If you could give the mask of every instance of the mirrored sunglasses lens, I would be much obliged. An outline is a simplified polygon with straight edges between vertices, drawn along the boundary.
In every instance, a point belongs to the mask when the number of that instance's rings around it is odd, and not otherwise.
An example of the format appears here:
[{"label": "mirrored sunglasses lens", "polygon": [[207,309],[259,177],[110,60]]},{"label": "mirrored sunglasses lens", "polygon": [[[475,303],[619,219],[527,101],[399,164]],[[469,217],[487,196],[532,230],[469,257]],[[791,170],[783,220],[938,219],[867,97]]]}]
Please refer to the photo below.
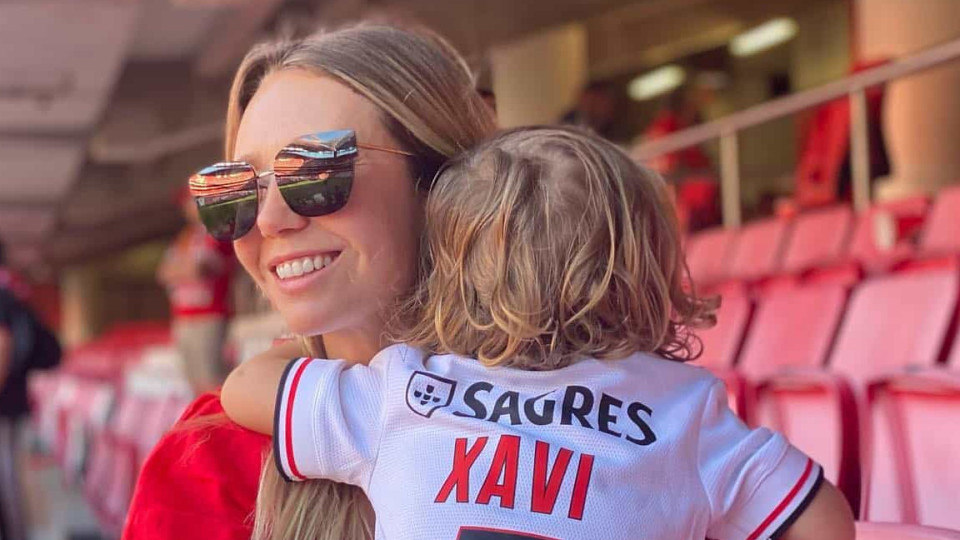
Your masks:
[{"label": "mirrored sunglasses lens", "polygon": [[256,174],[251,166],[245,164],[226,163],[210,166],[191,177],[190,185],[201,221],[212,236],[222,241],[230,241],[238,239],[247,233],[255,223],[257,215],[257,196]]},{"label": "mirrored sunglasses lens", "polygon": [[354,174],[353,167],[318,171],[303,171],[298,174],[285,175],[277,177],[277,184],[284,199],[293,211],[302,216],[313,217],[329,214],[343,208],[346,204],[350,194]]}]

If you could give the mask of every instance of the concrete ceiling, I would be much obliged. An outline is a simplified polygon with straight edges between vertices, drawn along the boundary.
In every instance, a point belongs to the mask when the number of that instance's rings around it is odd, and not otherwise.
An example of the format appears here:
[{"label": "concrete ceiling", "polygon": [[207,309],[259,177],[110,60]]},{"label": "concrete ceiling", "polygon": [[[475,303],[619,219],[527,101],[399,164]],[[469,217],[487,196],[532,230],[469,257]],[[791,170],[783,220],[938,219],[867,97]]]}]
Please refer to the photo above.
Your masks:
[{"label": "concrete ceiling", "polygon": [[[225,74],[258,36],[258,31],[282,2],[278,0],[5,0],[0,3],[0,205],[0,238],[6,242],[14,264],[65,263],[102,248],[118,247],[172,230],[177,226],[176,209],[164,208],[151,214],[158,192],[167,197],[171,182],[156,182],[158,166],[99,166],[89,155],[92,144],[108,155],[128,156],[131,145],[140,143],[139,148],[157,148],[157,139],[192,123],[193,117],[212,122],[223,114],[219,99],[213,114],[191,110],[206,104],[204,86],[210,86],[222,95],[222,84],[195,76],[195,59],[212,55]],[[241,35],[224,39],[225,30],[236,28]],[[170,158],[161,146],[153,159]]]}]

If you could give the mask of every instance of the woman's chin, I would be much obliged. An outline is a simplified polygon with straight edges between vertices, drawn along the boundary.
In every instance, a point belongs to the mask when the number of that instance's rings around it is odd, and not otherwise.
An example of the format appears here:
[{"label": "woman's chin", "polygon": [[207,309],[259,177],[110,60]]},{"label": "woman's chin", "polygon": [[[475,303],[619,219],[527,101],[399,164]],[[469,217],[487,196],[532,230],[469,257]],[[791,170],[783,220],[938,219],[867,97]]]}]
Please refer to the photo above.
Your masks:
[{"label": "woman's chin", "polygon": [[289,331],[295,334],[303,336],[308,336],[321,335],[329,330],[328,318],[316,308],[316,304],[312,304],[313,307],[285,309],[287,310],[279,310]]}]

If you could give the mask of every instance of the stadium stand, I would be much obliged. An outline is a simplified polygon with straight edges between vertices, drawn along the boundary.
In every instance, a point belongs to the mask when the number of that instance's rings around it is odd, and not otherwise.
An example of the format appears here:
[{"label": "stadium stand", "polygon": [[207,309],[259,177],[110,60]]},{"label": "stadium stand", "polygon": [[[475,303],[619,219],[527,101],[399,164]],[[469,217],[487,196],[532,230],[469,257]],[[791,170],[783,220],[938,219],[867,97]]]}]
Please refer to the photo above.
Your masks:
[{"label": "stadium stand", "polygon": [[799,274],[815,268],[839,264],[845,257],[854,223],[853,210],[846,206],[839,205],[812,211],[802,214],[796,218],[784,252],[782,271],[789,274]]},{"label": "stadium stand", "polygon": [[741,229],[734,242],[729,264],[728,277],[735,280],[746,281],[757,281],[776,274],[780,270],[781,258],[786,238],[790,230],[791,222],[785,219],[771,218],[748,224]]},{"label": "stadium stand", "polygon": [[715,228],[694,234],[688,239],[686,247],[687,263],[693,281],[699,288],[705,288],[723,281],[728,278],[728,265],[729,257],[737,232],[721,228]]},{"label": "stadium stand", "polygon": [[945,529],[893,523],[861,522],[856,522],[856,539],[861,540],[960,540],[960,531],[949,530]]}]

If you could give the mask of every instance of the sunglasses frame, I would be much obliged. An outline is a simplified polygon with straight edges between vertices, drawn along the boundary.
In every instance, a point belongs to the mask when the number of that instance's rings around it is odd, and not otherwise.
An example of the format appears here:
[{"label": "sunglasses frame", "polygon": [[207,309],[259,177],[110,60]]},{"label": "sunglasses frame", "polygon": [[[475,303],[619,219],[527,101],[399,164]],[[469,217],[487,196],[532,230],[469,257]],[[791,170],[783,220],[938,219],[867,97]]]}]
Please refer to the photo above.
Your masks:
[{"label": "sunglasses frame", "polygon": [[[274,158],[273,169],[261,171],[246,161],[224,161],[205,167],[190,177],[188,185],[202,221],[209,234],[221,241],[234,241],[246,235],[253,227],[259,214],[262,192],[269,187],[269,176],[273,176],[285,203],[292,212],[305,217],[316,217],[333,213],[343,208],[349,199],[355,174],[356,160],[359,156],[359,149],[378,151],[406,157],[415,157],[415,154],[402,150],[376,145],[356,142],[355,130],[319,131],[301,136],[284,146]],[[327,211],[321,208],[311,211],[301,208],[290,197],[279,182],[285,176],[298,177],[343,174],[348,168],[349,174],[340,178],[343,202],[333,203]],[[252,190],[254,206],[240,207],[245,197],[232,201],[211,203],[206,199],[216,196],[221,197]],[[229,228],[224,228],[224,219],[213,216],[209,208],[232,204],[235,211],[232,220],[226,220]],[[232,171],[236,174],[248,171],[252,176],[246,175],[242,180],[230,181],[216,181],[224,171]],[[276,163],[285,157],[303,160],[296,167],[280,168]],[[308,168],[306,175],[302,171],[311,160],[331,162],[321,168],[316,163]],[[314,200],[318,196],[323,199],[321,188],[317,188],[314,192],[306,191]],[[322,182],[316,182],[321,186],[331,185],[333,190],[338,189],[324,178]]]}]

